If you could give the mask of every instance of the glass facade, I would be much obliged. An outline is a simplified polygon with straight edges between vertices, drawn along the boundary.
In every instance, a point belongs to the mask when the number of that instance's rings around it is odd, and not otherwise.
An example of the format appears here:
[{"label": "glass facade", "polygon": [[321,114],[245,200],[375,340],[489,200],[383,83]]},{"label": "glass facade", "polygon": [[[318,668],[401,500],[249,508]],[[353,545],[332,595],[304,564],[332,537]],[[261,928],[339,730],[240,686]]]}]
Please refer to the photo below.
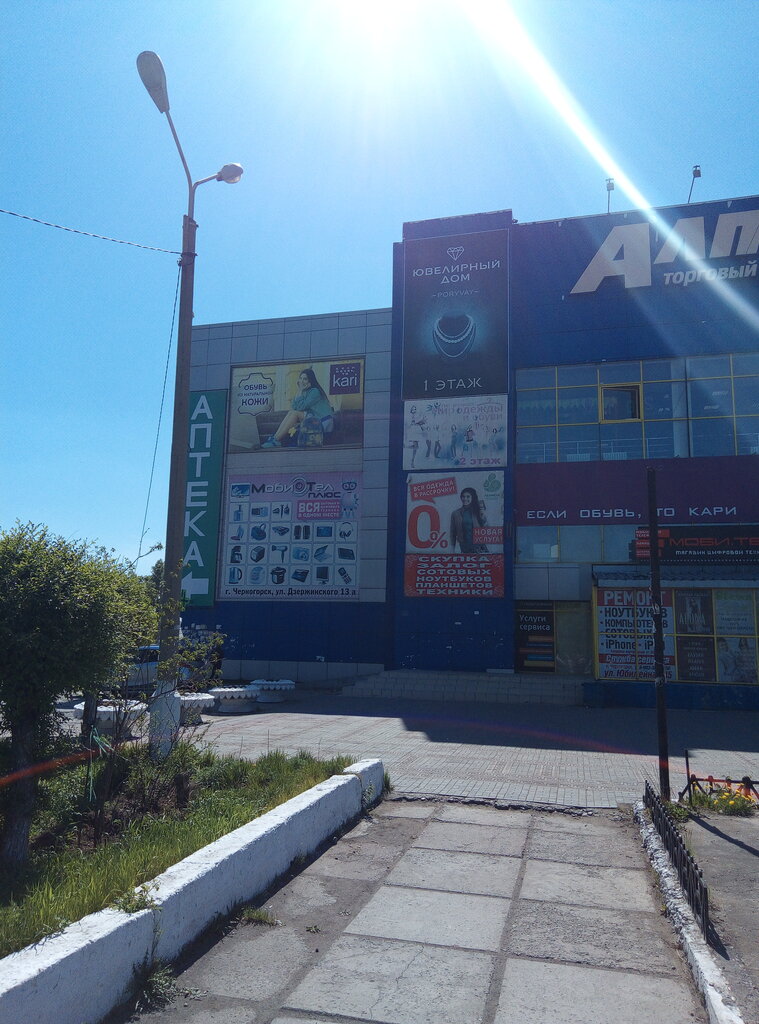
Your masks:
[{"label": "glass facade", "polygon": [[759,354],[748,354],[590,364],[518,370],[516,376],[517,463],[574,462],[731,455],[759,453]]}]

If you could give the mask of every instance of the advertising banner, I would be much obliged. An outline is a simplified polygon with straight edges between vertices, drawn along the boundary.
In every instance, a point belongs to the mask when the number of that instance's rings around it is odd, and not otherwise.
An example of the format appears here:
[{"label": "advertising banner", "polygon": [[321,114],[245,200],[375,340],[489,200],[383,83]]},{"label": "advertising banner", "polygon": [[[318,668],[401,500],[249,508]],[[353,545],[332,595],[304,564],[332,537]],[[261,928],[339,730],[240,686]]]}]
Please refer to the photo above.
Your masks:
[{"label": "advertising banner", "polygon": [[212,391],[194,392],[190,394],[189,411],[187,482],[184,516],[184,566],[181,585],[189,606],[206,607],[213,605],[217,567],[217,553],[221,507],[221,488],[227,391]]},{"label": "advertising banner", "polygon": [[284,447],[297,447],[301,450],[326,447],[361,447],[363,441],[364,359],[334,359],[236,367],[232,370],[230,396],[229,452],[233,454],[264,450],[280,450]]},{"label": "advertising banner", "polygon": [[404,403],[404,455],[403,468],[408,470],[505,466],[507,458],[507,396],[419,400]]},{"label": "advertising banner", "polygon": [[[511,232],[512,295],[511,322],[529,325],[531,342],[538,357],[523,365],[567,363],[567,338],[575,338],[574,362],[630,359],[630,338],[635,337],[644,348],[660,346],[662,337],[672,338],[673,324],[689,324],[686,333],[691,352],[711,352],[716,329],[723,351],[745,351],[751,343],[742,302],[759,310],[759,269],[757,265],[759,211],[755,197],[633,212],[541,222]],[[599,326],[621,328],[625,330],[598,330]]]},{"label": "advertising banner", "polygon": [[[596,593],[598,679],[632,679],[651,680],[655,679],[653,624],[649,589],[640,587],[598,587]],[[664,643],[664,673],[666,679],[673,679],[675,672],[675,639],[673,635],[673,591],[664,589],[662,597]]]},{"label": "advertising banner", "polygon": [[404,592],[408,597],[502,597],[504,593],[504,481],[503,472],[476,472],[408,475],[407,480],[407,519]]},{"label": "advertising banner", "polygon": [[677,641],[678,679],[685,682],[712,681],[716,678],[714,639],[710,636],[678,636]]},{"label": "advertising banner", "polygon": [[520,601],[516,605],[517,636],[516,671],[527,671],[550,672],[555,669],[555,647],[554,606],[552,601]]},{"label": "advertising banner", "polygon": [[676,594],[675,605],[676,631],[680,634],[700,634],[704,635],[713,633],[712,594],[711,590],[705,589],[677,589]]},{"label": "advertising banner", "polygon": [[715,589],[713,593],[715,609],[715,629],[718,634],[754,635],[756,631],[754,612],[754,598],[751,590],[723,589]]},{"label": "advertising banner", "polygon": [[757,684],[756,638],[752,637],[731,637],[717,636],[716,641],[718,681],[745,684]]},{"label": "advertising banner", "polygon": [[[759,564],[759,526],[732,525],[720,526],[674,526],[659,529],[659,554],[661,562],[667,564],[746,564]],[[640,560],[647,560],[649,556],[648,528],[636,531],[636,557]]]},{"label": "advertising banner", "polygon": [[567,525],[605,523],[645,525],[648,521],[647,508],[646,466],[656,469],[660,527],[668,521],[681,524],[740,523],[759,523],[759,483],[756,456],[736,456],[731,458],[704,457],[684,459],[532,464],[517,465],[515,472],[517,525],[523,526],[555,521]]},{"label": "advertising banner", "polygon": [[345,471],[304,475],[285,474],[267,475],[248,474],[230,477],[227,487],[227,507],[222,578],[219,585],[219,599],[264,600],[357,599],[359,594],[359,557],[358,512],[361,489],[360,474]]},{"label": "advertising banner", "polygon": [[[649,633],[653,632],[653,621],[651,613],[650,590],[641,588],[599,588],[597,594],[597,624],[599,633],[633,633],[640,632]],[[662,590],[663,629],[664,633],[673,631],[672,590]]]},{"label": "advertising banner", "polygon": [[480,233],[411,240],[404,242],[404,322],[403,397],[408,399],[470,395],[502,395],[508,392],[507,231],[501,230]]}]

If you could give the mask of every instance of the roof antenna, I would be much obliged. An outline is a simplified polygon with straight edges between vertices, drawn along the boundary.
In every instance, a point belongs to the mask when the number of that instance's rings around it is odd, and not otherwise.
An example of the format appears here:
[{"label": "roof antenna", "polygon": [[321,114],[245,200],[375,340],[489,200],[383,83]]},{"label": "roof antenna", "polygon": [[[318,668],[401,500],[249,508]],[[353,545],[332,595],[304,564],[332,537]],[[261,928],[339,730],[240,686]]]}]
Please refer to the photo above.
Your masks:
[{"label": "roof antenna", "polygon": [[610,212],[610,205],[611,193],[615,188],[615,183],[613,178],[606,178],[607,202],[607,214],[611,213]]},{"label": "roof antenna", "polygon": [[697,178],[701,178],[702,174],[700,165],[694,165],[692,169],[692,178],[687,202],[690,205],[693,188],[694,183]]}]

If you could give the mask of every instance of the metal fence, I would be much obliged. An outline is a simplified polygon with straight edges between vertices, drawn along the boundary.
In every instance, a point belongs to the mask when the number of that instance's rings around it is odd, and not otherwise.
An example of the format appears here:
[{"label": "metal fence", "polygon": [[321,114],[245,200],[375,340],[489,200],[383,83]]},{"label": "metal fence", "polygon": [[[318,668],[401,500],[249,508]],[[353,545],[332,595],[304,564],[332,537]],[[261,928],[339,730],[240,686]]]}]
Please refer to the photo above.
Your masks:
[{"label": "metal fence", "polygon": [[681,886],[705,938],[709,943],[711,932],[709,914],[709,902],[708,889],[703,879],[702,873],[692,856],[687,850],[683,839],[665,805],[647,780],[645,784],[644,803],[651,813],[652,820],[670,857],[673,866],[677,871]]}]

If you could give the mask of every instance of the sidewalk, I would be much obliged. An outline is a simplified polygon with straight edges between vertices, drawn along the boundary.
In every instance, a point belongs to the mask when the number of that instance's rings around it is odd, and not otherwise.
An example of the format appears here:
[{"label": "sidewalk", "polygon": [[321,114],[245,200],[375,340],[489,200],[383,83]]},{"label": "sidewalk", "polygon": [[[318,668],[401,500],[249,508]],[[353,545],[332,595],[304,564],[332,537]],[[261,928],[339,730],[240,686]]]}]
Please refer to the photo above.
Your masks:
[{"label": "sidewalk", "polygon": [[190,950],[177,981],[183,993],[166,1010],[137,1018],[153,1024],[333,1024],[481,1024],[678,1024],[706,1021],[668,922],[662,915],[651,872],[630,814],[613,811],[579,814],[508,810],[438,801],[407,802],[390,799],[285,884],[264,904],[280,925],[241,925],[218,941]]},{"label": "sidewalk", "polygon": [[[398,793],[570,807],[611,808],[641,800],[646,778],[658,789],[657,729],[654,709],[606,709],[544,705],[471,704],[353,698],[343,695],[304,694],[292,703],[262,706],[266,711],[247,716],[210,716],[207,737],[219,751],[255,757],[273,748],[293,753],[302,748],[325,755],[343,754],[356,760],[369,756],[382,759]],[[701,775],[759,777],[759,711],[668,711],[672,795],[685,786],[684,750],[690,750],[691,770]]]},{"label": "sidewalk", "polygon": [[717,957],[747,1024],[759,1024],[759,841],[759,812],[750,817],[734,817],[712,814],[695,816],[685,826],[686,844],[700,868],[710,891],[710,915],[724,947],[718,951]]}]

